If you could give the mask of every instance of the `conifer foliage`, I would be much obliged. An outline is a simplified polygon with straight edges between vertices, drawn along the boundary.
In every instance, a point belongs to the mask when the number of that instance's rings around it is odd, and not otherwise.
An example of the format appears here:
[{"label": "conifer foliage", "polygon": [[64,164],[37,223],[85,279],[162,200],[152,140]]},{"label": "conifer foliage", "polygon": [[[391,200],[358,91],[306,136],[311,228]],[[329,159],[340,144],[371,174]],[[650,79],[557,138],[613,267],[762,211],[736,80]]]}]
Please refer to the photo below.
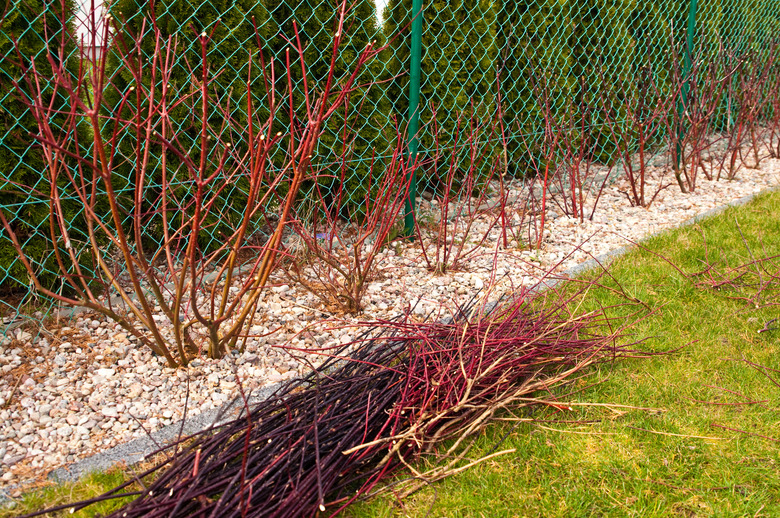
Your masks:
[{"label": "conifer foliage", "polygon": [[[286,51],[294,48],[289,44],[299,38],[302,44],[309,88],[316,90],[325,79],[330,68],[332,42],[341,2],[334,0],[321,1],[255,0],[200,2],[185,0],[146,2],[138,0],[120,0],[112,6],[112,16],[119,22],[126,41],[139,36],[154,23],[171,39],[177,61],[169,86],[172,98],[180,101],[173,114],[179,126],[173,128],[180,148],[194,150],[197,158],[200,136],[191,129],[197,126],[200,98],[197,90],[202,58],[197,38],[202,32],[210,36],[209,62],[221,64],[220,70],[211,70],[214,101],[235,120],[246,120],[244,89],[238,86],[247,81],[248,59],[255,59],[255,71],[260,69],[259,52],[263,53],[266,63],[274,68],[277,92],[285,92],[290,79],[297,94],[293,100],[295,111],[291,120],[289,107],[282,107],[276,114],[275,129],[286,134],[306,119],[300,58],[294,51],[290,54],[292,77],[286,77]],[[335,194],[331,198],[346,215],[354,211],[366,194],[372,153],[378,156],[385,151],[379,128],[384,124],[379,88],[366,85],[375,81],[381,63],[377,60],[365,68],[354,92],[341,110],[329,122],[312,163],[321,165],[319,179],[310,183]],[[350,9],[346,25],[346,41],[342,44],[335,69],[336,81],[351,72],[360,53],[369,44],[382,44],[374,4],[369,0],[361,0]],[[222,194],[225,207],[221,218],[212,222],[211,239],[218,243],[219,236],[235,223],[241,212],[232,209],[245,201],[246,190],[239,178],[233,190]],[[143,152],[143,135],[127,127],[122,137],[127,162],[119,168],[121,176],[117,181],[131,183]],[[123,93],[137,82],[121,65],[122,41],[118,37],[109,64],[115,89],[109,96],[118,108]],[[242,152],[242,134],[212,135],[215,146],[206,152],[206,163],[214,169],[225,151],[219,146],[232,143],[234,156]],[[148,228],[150,237],[159,239],[160,220],[154,212],[159,193],[147,199]],[[180,208],[179,224],[187,218],[189,193],[186,178],[181,178],[178,196]],[[252,88],[255,106],[262,111],[267,104],[265,85],[256,78]],[[219,128],[225,114],[215,109],[211,114],[211,126]],[[129,115],[145,102],[140,92],[132,106],[123,107]],[[177,169],[178,157],[167,156],[169,168]],[[280,169],[285,159],[280,153],[275,162]],[[337,199],[336,190],[345,193],[345,199]],[[158,157],[163,153],[157,145],[154,150]]]},{"label": "conifer foliage", "polygon": [[[30,70],[33,66],[46,77],[53,77],[52,62],[65,64],[65,73],[74,74],[78,60],[75,40],[62,41],[63,23],[59,1],[53,6],[45,0],[24,0],[5,3],[5,10],[0,12],[0,86],[0,178],[0,206],[19,237],[26,255],[39,270],[41,282],[50,287],[55,286],[57,279],[53,245],[47,237],[49,210],[48,199],[50,188],[41,149],[36,143],[37,125],[28,104],[30,98],[27,81],[32,77]],[[3,277],[0,289],[3,293],[28,287],[27,273],[10,242],[5,239],[0,246],[0,271]],[[66,200],[63,205],[67,212],[62,216],[71,223],[76,235],[84,229],[78,204]],[[45,101],[61,104],[61,98],[50,84],[44,84]],[[63,21],[73,35],[73,20],[69,19]],[[69,0],[64,3],[69,13],[73,13],[73,2]]]},{"label": "conifer foliage", "polygon": [[[573,33],[572,14],[576,1],[539,0],[528,2],[515,2],[499,0],[497,4],[497,45],[499,49],[496,64],[501,97],[503,121],[505,132],[509,172],[519,176],[525,174],[529,151],[536,153],[544,120],[542,96],[546,98],[553,114],[561,113],[571,101],[577,82],[572,73],[573,63]],[[529,26],[538,28],[532,31],[526,30]]]},{"label": "conifer foliage", "polygon": [[[163,173],[174,179],[171,183],[175,187],[167,196],[178,208],[177,213],[167,215],[174,227],[182,226],[194,209],[191,202],[194,188],[189,180],[179,157],[155,143],[150,145],[153,165],[142,173],[146,141],[144,129],[131,123],[135,116],[144,112],[150,102],[144,92],[148,91],[152,76],[134,77],[122,60],[133,46],[136,39],[141,38],[141,51],[134,59],[147,62],[154,51],[155,40],[150,35],[155,25],[167,41],[167,49],[174,63],[166,85],[170,99],[172,128],[153,128],[173,141],[195,161],[202,161],[209,174],[218,168],[223,156],[229,163],[246,150],[245,137],[222,122],[226,120],[246,121],[246,87],[250,60],[255,59],[255,79],[252,90],[255,106],[263,107],[264,84],[257,78],[260,62],[256,59],[261,43],[256,36],[255,27],[263,37],[267,24],[267,11],[258,0],[217,0],[206,2],[186,0],[118,0],[111,5],[110,12],[116,35],[109,50],[107,69],[110,87],[106,94],[108,105],[114,107],[111,120],[131,122],[117,127],[105,128],[107,132],[119,131],[121,149],[126,161],[115,165],[115,181],[120,191],[123,183],[131,193],[133,184],[144,174],[151,176],[153,183],[159,183]],[[247,184],[238,177],[231,188],[219,194],[224,211],[208,223],[211,237],[201,246],[218,245],[219,239],[238,223],[247,197]],[[209,37],[208,61],[214,69],[210,69],[208,126],[220,132],[208,135],[209,149],[201,149],[201,113],[202,51],[199,39],[202,33]],[[145,239],[160,242],[162,221],[157,208],[161,194],[149,188],[149,194],[138,214],[147,219]],[[133,213],[133,200],[125,199],[126,213]],[[126,103],[122,105],[122,96],[132,89]],[[159,92],[163,78],[154,77]]]},{"label": "conifer foliage", "polygon": [[[382,70],[382,61],[375,59],[365,65],[359,75],[356,87],[343,106],[327,123],[312,162],[319,167],[317,179],[309,182],[309,189],[319,189],[328,206],[320,208],[351,217],[362,217],[363,200],[377,179],[369,176],[378,174],[378,160],[388,153],[388,144],[393,141],[382,130],[387,130],[387,108],[384,93],[376,83]],[[330,70],[332,55],[332,43],[342,0],[264,0],[269,15],[264,31],[268,36],[264,46],[264,51],[269,61],[275,61],[277,70],[284,70],[285,49],[289,48],[289,41],[300,38],[304,51],[303,60],[305,64],[308,84],[316,89],[324,85]],[[383,36],[379,27],[374,2],[370,0],[359,0],[350,4],[344,24],[345,32],[334,66],[335,79],[339,80],[351,73],[360,54],[369,44],[378,49],[383,43]],[[302,97],[303,73],[298,63],[302,56],[291,55],[289,59],[294,60],[291,79],[295,91],[294,102],[296,109],[293,122],[286,110],[278,115],[280,126],[296,125],[305,118],[306,107]],[[287,89],[287,76],[278,76],[277,89]]]},{"label": "conifer foliage", "polygon": [[[441,149],[450,149],[458,143],[458,124],[463,128],[474,122],[486,126],[495,112],[496,83],[495,60],[497,55],[496,38],[496,4],[489,0],[455,0],[424,3],[423,10],[420,119],[420,152],[423,156],[432,152],[437,142]],[[392,114],[400,120],[406,120],[409,107],[409,64],[411,44],[410,27],[415,14],[412,10],[412,0],[390,0],[385,11],[385,33],[390,40],[386,62],[386,74],[394,79],[388,85],[388,95],[392,103]],[[493,151],[483,148],[483,154],[488,157]]]}]

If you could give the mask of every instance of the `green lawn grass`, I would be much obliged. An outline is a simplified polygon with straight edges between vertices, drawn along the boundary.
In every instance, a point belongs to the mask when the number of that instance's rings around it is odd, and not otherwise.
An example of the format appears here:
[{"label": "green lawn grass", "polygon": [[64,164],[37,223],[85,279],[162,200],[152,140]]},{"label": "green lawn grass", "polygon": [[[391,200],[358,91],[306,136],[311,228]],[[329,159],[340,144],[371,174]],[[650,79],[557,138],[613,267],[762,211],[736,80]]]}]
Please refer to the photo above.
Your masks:
[{"label": "green lawn grass", "polygon": [[[617,281],[600,280],[607,287],[592,289],[583,303],[581,311],[625,303],[614,290],[618,282],[624,292],[642,301],[651,312],[632,328],[633,338],[649,338],[640,346],[646,350],[672,352],[654,357],[622,359],[593,369],[573,387],[583,389],[566,400],[577,404],[570,411],[536,406],[533,423],[498,422],[487,429],[469,455],[475,459],[488,454],[505,435],[501,450],[513,448],[517,451],[489,460],[460,474],[427,487],[402,501],[387,493],[352,506],[345,514],[350,517],[430,516],[434,517],[639,516],[643,517],[780,516],[780,388],[769,376],[780,383],[780,372],[760,372],[741,359],[772,369],[780,369],[780,330],[758,333],[770,319],[780,318],[780,306],[760,307],[728,297],[749,294],[696,286],[695,278],[684,276],[657,254],[661,254],[688,274],[704,270],[705,239],[711,264],[736,266],[751,260],[743,236],[755,257],[780,254],[780,193],[772,193],[698,224],[655,237],[642,244],[651,251],[638,249],[614,261],[609,270]],[[121,472],[115,480],[103,474],[73,486],[53,488],[25,497],[9,515],[95,495],[120,482]],[[780,301],[779,286],[768,287],[763,302]],[[635,314],[638,305],[609,309],[615,316]],[[420,460],[415,468],[422,471],[430,460]],[[86,517],[103,510],[87,509]]]},{"label": "green lawn grass", "polygon": [[[650,251],[636,250],[616,260],[609,270],[626,293],[643,301],[653,312],[632,328],[635,338],[650,337],[641,347],[654,351],[675,351],[658,357],[626,359],[595,369],[580,384],[587,389],[567,400],[579,403],[606,403],[649,408],[653,410],[597,406],[574,406],[571,412],[545,408],[534,413],[537,423],[499,423],[487,430],[470,456],[476,459],[489,453],[506,433],[512,431],[499,449],[516,448],[516,452],[489,460],[461,474],[425,488],[402,501],[387,494],[356,505],[345,514],[351,517],[430,516],[434,517],[639,516],[643,517],[780,516],[780,386],[740,359],[780,370],[780,330],[758,333],[770,319],[780,318],[780,306],[756,307],[748,302],[727,298],[751,293],[696,287],[696,278],[686,277],[656,254],[661,254],[687,274],[704,270],[705,240],[710,261],[722,270],[751,261],[748,246],[756,258],[780,254],[780,194],[774,193],[700,223],[658,236],[643,243]],[[593,289],[581,310],[620,304],[625,300],[609,289]],[[769,287],[762,302],[780,302],[779,286]],[[780,372],[767,372],[776,381],[780,381]],[[637,307],[612,310],[626,314]],[[618,284],[601,279],[604,284],[614,288]],[[423,470],[426,463],[421,460],[416,469]],[[774,261],[776,274],[780,268],[780,261]]]},{"label": "green lawn grass", "polygon": [[[87,499],[93,498],[110,490],[128,480],[128,473],[118,466],[108,471],[92,473],[73,483],[66,483],[33,491],[26,494],[20,499],[11,503],[0,504],[0,518],[8,518]],[[130,498],[123,498],[97,503],[72,514],[69,509],[45,515],[51,517],[62,517],[91,518],[107,514],[131,500]],[[134,484],[126,491],[137,491],[140,487]]]}]

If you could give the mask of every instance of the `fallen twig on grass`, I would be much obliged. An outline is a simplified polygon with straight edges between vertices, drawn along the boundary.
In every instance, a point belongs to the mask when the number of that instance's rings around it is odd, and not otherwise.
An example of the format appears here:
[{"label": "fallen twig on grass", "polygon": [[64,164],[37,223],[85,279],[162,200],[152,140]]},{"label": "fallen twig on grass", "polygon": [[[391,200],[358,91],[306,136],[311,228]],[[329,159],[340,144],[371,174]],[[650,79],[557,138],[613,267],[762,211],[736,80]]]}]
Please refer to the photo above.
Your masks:
[{"label": "fallen twig on grass", "polygon": [[537,427],[544,430],[563,433],[569,433],[579,435],[594,435],[598,436],[617,435],[616,433],[608,432],[588,432],[573,430],[564,429],[560,429],[549,427],[544,426],[537,423],[532,423]]},{"label": "fallen twig on grass", "polygon": [[718,437],[699,436],[695,435],[681,434],[651,430],[630,425],[625,424],[625,427],[644,432],[660,435],[676,437],[687,438],[701,439],[708,440],[724,440],[724,438]]},{"label": "fallen twig on grass", "polygon": [[671,485],[671,484],[658,480],[652,480],[651,478],[650,482],[664,486],[673,489],[688,492],[718,491],[727,490],[732,490],[741,486],[724,486],[708,488],[689,488]]},{"label": "fallen twig on grass", "polygon": [[[704,244],[704,258],[701,262],[705,264],[704,270],[685,276],[694,280],[696,286],[734,293],[725,297],[735,300],[743,300],[756,308],[780,304],[778,297],[780,285],[780,255],[767,255],[756,257],[741,228],[739,222],[735,217],[735,224],[750,260],[731,268],[724,259],[718,263],[710,259],[706,238],[701,231]],[[766,327],[773,321],[769,321],[760,332],[769,331],[774,328]]]},{"label": "fallen twig on grass", "polygon": [[771,324],[777,321],[779,319],[773,318],[766,322],[763,328],[758,330],[757,332],[760,333],[764,332],[768,332],[780,329],[780,327],[775,326],[771,326]]},{"label": "fallen twig on grass", "polygon": [[775,386],[780,387],[780,383],[768,374],[767,370],[772,370],[776,372],[780,372],[778,370],[769,368],[764,366],[748,360],[744,358],[735,359],[728,358],[724,360],[731,361],[742,362],[746,364],[755,370],[759,372],[772,382]]},{"label": "fallen twig on grass", "polygon": [[[738,392],[721,387],[716,386],[712,385],[704,385],[706,388],[711,388],[729,393],[735,395],[748,401],[752,403],[753,399],[746,396]],[[762,401],[754,402],[761,406],[765,406]]]},{"label": "fallen twig on grass", "polygon": [[714,427],[736,432],[765,439],[776,442],[780,442],[780,439],[770,437],[765,435],[759,434],[721,425],[717,423],[713,422],[710,426]]},{"label": "fallen twig on grass", "polygon": [[[744,358],[723,358],[723,360],[728,361],[741,362],[746,364],[753,369],[761,373],[776,386],[780,387],[780,383],[769,375],[768,371],[780,372],[776,369],[772,369],[748,360]],[[710,426],[761,438],[775,442],[780,442],[780,439],[774,438],[769,436],[727,426],[712,422]],[[714,388],[728,392],[748,400],[747,402],[739,403],[719,403],[725,405],[738,405],[757,404],[766,407],[765,403],[769,400],[755,401],[737,392],[716,386],[706,385],[707,387]]]},{"label": "fallen twig on grass", "polygon": [[701,400],[685,397],[692,402],[699,403],[720,406],[741,406],[748,405],[765,403],[770,400],[751,401],[743,402],[720,402]]},{"label": "fallen twig on grass", "polygon": [[633,410],[639,410],[657,413],[662,413],[668,411],[663,408],[644,407],[638,406],[607,403],[594,403],[572,402],[561,403],[559,402],[552,402],[541,399],[531,398],[519,398],[523,401],[552,405],[561,405],[571,407],[575,407],[579,406],[584,407],[604,407],[609,409],[614,408],[619,408]]}]

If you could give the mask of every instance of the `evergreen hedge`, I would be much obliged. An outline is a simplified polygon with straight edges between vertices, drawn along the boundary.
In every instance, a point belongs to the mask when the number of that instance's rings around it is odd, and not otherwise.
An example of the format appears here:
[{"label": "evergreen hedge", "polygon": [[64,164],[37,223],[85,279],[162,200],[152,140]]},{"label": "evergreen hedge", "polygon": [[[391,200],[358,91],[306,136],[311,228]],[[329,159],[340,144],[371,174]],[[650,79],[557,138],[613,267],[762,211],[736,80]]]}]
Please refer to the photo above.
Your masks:
[{"label": "evergreen hedge", "polygon": [[[49,201],[50,187],[42,152],[33,135],[38,134],[38,126],[24,99],[30,99],[31,92],[20,93],[14,87],[15,80],[23,90],[27,87],[19,59],[25,60],[24,66],[29,68],[33,61],[42,78],[53,77],[53,71],[46,53],[52,52],[56,60],[65,60],[67,71],[75,75],[78,65],[78,52],[72,40],[66,47],[64,56],[57,56],[63,29],[60,16],[60,3],[51,4],[41,0],[26,0],[9,3],[0,26],[0,104],[0,206],[22,245],[25,254],[39,274],[40,281],[48,288],[56,287],[58,279],[58,268],[53,252],[54,245],[49,236]],[[17,253],[4,230],[0,229],[3,239],[0,243],[0,294],[27,289],[30,284],[28,273],[17,257]],[[70,224],[72,241],[76,244],[87,241],[80,202],[67,198],[63,200],[64,217]],[[51,102],[54,91],[51,82],[43,85],[46,103]],[[65,106],[67,101],[58,94],[58,98],[53,100],[54,106]],[[73,13],[74,1],[67,0],[65,6],[69,13]],[[75,34],[71,20],[66,28],[70,34]],[[63,116],[53,118],[54,125],[64,120]]]},{"label": "evergreen hedge", "polygon": [[[433,152],[436,137],[445,154],[438,163],[422,175],[420,188],[432,187],[443,174],[450,161],[446,151],[457,144],[465,153],[463,136],[468,134],[470,121],[485,127],[484,137],[496,112],[495,98],[497,89],[495,62],[498,55],[496,41],[496,4],[489,0],[454,0],[423,3],[422,39],[419,150],[423,160]],[[384,26],[386,37],[391,38],[385,60],[385,72],[392,80],[388,83],[387,94],[392,103],[391,113],[399,121],[407,121],[409,106],[409,64],[411,45],[412,0],[390,0],[386,8]],[[483,142],[479,152],[482,169],[488,169],[497,148],[497,141]],[[460,117],[460,136],[456,126]],[[461,162],[465,164],[467,158],[463,155]],[[400,37],[392,38],[400,32]]]},{"label": "evergreen hedge", "polygon": [[[394,142],[387,126],[387,102],[381,87],[373,83],[380,79],[383,63],[376,58],[363,67],[355,84],[360,86],[349,96],[349,104],[335,113],[326,123],[312,162],[318,168],[320,192],[324,193],[329,210],[347,217],[362,217],[364,199],[372,182],[369,178],[372,156],[376,157],[373,175],[382,174],[382,157],[388,153],[388,146]],[[295,39],[294,22],[301,40],[308,77],[307,81],[312,102],[316,99],[328,76],[332,55],[334,33],[337,26],[341,0],[265,0],[269,15],[265,30],[269,37],[264,46],[269,61],[274,60],[277,73],[278,96],[287,99],[287,77],[281,73],[285,70],[285,49],[292,49],[286,41]],[[377,47],[383,45],[383,36],[378,21],[373,0],[359,0],[347,3],[348,11],[344,23],[344,32],[334,70],[334,80],[340,82],[351,74],[359,56],[369,43]],[[295,124],[303,124],[306,120],[302,73],[297,53],[291,52],[291,77],[294,90]],[[287,110],[279,113],[278,120],[285,133],[291,124]],[[312,196],[313,181],[303,190],[303,197]],[[339,200],[337,196],[340,190],[343,197]]]},{"label": "evergreen hedge", "polygon": [[[341,2],[333,0],[295,2],[267,0],[218,1],[205,3],[186,0],[156,3],[156,19],[164,37],[177,36],[178,49],[172,84],[179,95],[185,95],[193,85],[192,76],[199,77],[201,66],[200,48],[196,38],[202,32],[213,33],[209,55],[212,76],[216,76],[210,94],[233,107],[232,116],[241,125],[246,123],[245,82],[247,78],[248,56],[263,52],[267,64],[273,62],[276,78],[277,102],[284,102],[277,111],[274,131],[288,132],[291,124],[306,123],[299,55],[291,53],[292,79],[295,91],[296,121],[289,121],[285,51],[295,37],[292,22],[296,22],[303,48],[312,100],[316,97],[321,82],[325,80],[330,64],[334,28]],[[358,88],[345,112],[338,112],[327,124],[313,163],[325,164],[320,182],[327,192],[334,193],[343,180],[346,196],[338,210],[349,213],[358,208],[366,193],[372,148],[380,155],[387,150],[381,131],[384,122],[381,90],[375,86]],[[381,33],[377,25],[374,3],[370,0],[360,0],[352,8],[345,24],[347,39],[343,42],[336,67],[336,81],[351,71],[360,53],[371,40],[381,44]],[[221,219],[209,222],[211,236],[203,239],[216,244],[222,232],[229,232],[240,216],[247,195],[240,179],[232,190],[225,192],[222,197],[225,208]],[[199,152],[199,96],[188,106],[183,105],[171,115],[176,122],[178,139],[196,156]],[[121,20],[128,36],[139,33],[145,17],[148,25],[151,14],[147,3],[140,0],[120,0],[111,7],[115,17]],[[122,93],[133,85],[133,78],[123,66],[116,48],[108,61],[114,87],[109,92],[109,105],[118,106]],[[265,89],[259,76],[261,69],[259,58],[254,65],[253,97],[258,116],[264,118],[267,102]],[[151,239],[161,239],[161,220],[153,214],[158,194],[153,188],[147,201],[151,216],[147,223],[147,233]],[[122,137],[124,154],[134,158],[138,136],[127,130]],[[131,187],[135,159],[131,158],[119,168],[120,181]],[[377,61],[368,66],[357,83],[366,84],[376,80],[381,63]],[[274,161],[277,167],[283,168],[287,146],[283,142]],[[221,127],[221,115],[213,110],[209,123],[212,129]],[[243,134],[222,137],[236,143],[236,149],[240,154]],[[182,180],[178,194],[179,199],[188,200],[187,184]],[[155,42],[144,40],[144,51],[150,53]],[[345,149],[342,135],[346,121],[349,130]],[[212,150],[208,163],[216,162],[219,152]],[[173,155],[167,160],[174,168],[179,163]],[[126,107],[126,115],[137,109],[134,105]],[[154,170],[151,178],[159,178],[162,172]],[[339,160],[345,154],[348,161],[344,164]],[[253,17],[259,33],[256,39]],[[162,151],[158,145],[155,150],[158,156]],[[187,216],[183,213],[175,224]]]},{"label": "evergreen hedge", "polygon": [[[576,0],[541,0],[534,2],[516,2],[497,0],[497,45],[499,49],[496,65],[500,80],[503,119],[507,140],[508,172],[519,177],[527,173],[529,166],[528,148],[537,160],[542,160],[540,147],[544,128],[544,114],[540,106],[540,96],[548,96],[552,113],[558,117],[570,104],[579,86],[574,70],[576,63],[574,52],[575,40],[573,17],[577,4]],[[528,26],[538,27],[535,32],[526,30]]]},{"label": "evergreen hedge", "polygon": [[[235,146],[227,161],[227,170],[235,167],[235,158],[246,151],[245,134],[239,129],[246,126],[246,88],[250,56],[256,56],[259,49],[255,35],[255,23],[262,37],[267,35],[268,12],[257,0],[217,0],[206,2],[183,0],[148,2],[144,0],[118,0],[111,4],[110,14],[114,17],[117,34],[107,60],[108,87],[105,94],[112,121],[126,119],[148,107],[145,91],[150,87],[151,71],[147,70],[139,86],[123,60],[126,49],[144,31],[141,46],[144,60],[149,62],[155,45],[152,24],[154,18],[164,43],[171,37],[175,50],[169,85],[170,103],[187,98],[169,113],[179,149],[189,150],[190,157],[197,163],[200,159],[200,128],[205,122],[211,133],[210,148],[206,151],[207,175],[216,168],[228,142]],[[248,197],[248,181],[240,178],[220,194],[220,203],[224,208],[219,217],[213,215],[204,223],[209,233],[203,235],[201,245],[207,249],[217,246],[240,221]],[[132,195],[145,137],[131,127],[119,130],[121,160],[115,166],[114,182],[126,214],[132,214]],[[163,237],[162,218],[159,211],[162,145],[153,142],[143,208],[146,246],[154,250]],[[178,200],[179,208],[168,213],[170,225],[177,229],[191,214],[194,188],[188,172],[172,152],[165,150],[172,190],[169,198]],[[225,116],[216,106],[210,107],[207,121],[201,121],[201,96],[199,90],[202,71],[201,46],[199,38],[202,33],[210,34],[208,53],[210,103],[217,99],[239,125],[223,125]],[[262,121],[265,94],[259,58],[253,65],[253,100]],[[119,114],[121,97],[132,87],[134,94]],[[104,138],[109,139],[114,127],[107,125]],[[161,93],[161,84],[157,84],[157,91]]]},{"label": "evergreen hedge", "polygon": [[[433,128],[438,125],[440,144],[446,148],[454,143],[458,116],[464,126],[471,119],[487,125],[497,114],[496,95],[500,87],[510,166],[516,175],[526,172],[526,144],[538,150],[543,118],[533,89],[546,91],[555,114],[581,102],[621,101],[614,85],[623,81],[635,88],[650,60],[659,87],[670,89],[670,71],[680,64],[690,0],[540,0],[517,2],[502,0],[437,0],[424,5],[420,152],[430,152],[434,143]],[[315,94],[328,69],[338,0],[216,0],[204,3],[193,0],[117,0],[110,4],[120,35],[137,35],[152,6],[164,37],[175,36],[178,50],[171,88],[181,96],[191,92],[201,69],[198,34],[214,30],[210,48],[212,95],[231,105],[235,119],[246,124],[244,89],[248,56],[261,50],[276,65],[278,93],[285,93],[284,56],[295,20],[303,43],[311,89]],[[359,0],[352,8],[335,75],[346,74],[367,42],[395,36],[382,60],[369,64],[358,83],[366,85],[379,78],[387,82],[355,91],[350,108],[329,120],[313,163],[324,165],[319,185],[331,194],[333,209],[352,217],[368,192],[368,170],[372,155],[381,158],[393,141],[396,121],[407,120],[411,0],[389,0],[382,29],[378,26],[373,0]],[[34,143],[35,123],[10,83],[22,74],[12,58],[0,61],[0,120],[2,133],[0,202],[46,284],[56,284],[51,242],[46,238],[48,189],[40,150]],[[722,46],[737,55],[766,51],[767,44],[780,31],[780,0],[717,0],[699,3],[696,40],[700,57],[705,60]],[[49,70],[42,25],[45,16],[54,40],[60,29],[55,7],[40,0],[11,1],[0,32],[0,49],[5,57],[14,56],[13,41],[17,37],[23,55],[33,57],[41,72]],[[115,164],[115,183],[127,212],[131,213],[137,134],[122,131],[121,160]],[[173,113],[178,140],[198,154],[198,95],[187,105],[180,105]],[[206,240],[219,240],[222,230],[233,226],[247,195],[240,180],[222,195],[225,208],[222,218],[209,222],[212,234]],[[0,247],[0,268],[5,274],[0,286],[5,291],[27,285],[28,279],[7,239]],[[113,86],[106,93],[112,108],[134,81],[119,59],[122,49],[114,47],[108,61]],[[613,157],[612,140],[601,114],[594,113],[591,158],[609,162]],[[161,220],[156,212],[158,192],[151,188],[144,210],[149,240],[161,239]],[[66,199],[66,211],[76,238],[80,239],[79,203]],[[303,112],[295,113],[295,122],[280,111],[276,130],[285,131],[303,120]],[[486,164],[501,150],[498,141],[485,142],[480,152]],[[300,70],[292,54],[296,106],[302,106]],[[189,184],[184,170],[178,170],[178,196],[187,204]],[[736,105],[723,106],[718,127],[727,128]],[[264,88],[259,80],[251,93],[259,110],[264,106]],[[232,127],[219,137],[241,145],[243,134]],[[220,128],[222,115],[216,110],[209,115],[211,128]],[[348,195],[337,208],[334,194],[341,186]],[[154,41],[142,40],[147,59]],[[149,177],[159,180],[159,166],[153,166]],[[349,131],[347,150],[342,135],[345,125]],[[140,105],[127,110],[143,109],[145,98],[139,97]],[[258,46],[253,17],[261,34]],[[171,167],[177,167],[176,157],[168,156]],[[162,147],[153,149],[159,160]],[[67,48],[71,59],[76,48]],[[210,160],[220,152],[212,150]]]},{"label": "evergreen hedge", "polygon": [[[616,159],[611,125],[607,124],[601,106],[611,106],[617,124],[624,123],[625,114],[621,104],[625,95],[635,96],[646,73],[652,73],[654,85],[665,93],[671,92],[671,69],[681,66],[689,5],[687,0],[651,0],[640,2],[633,0],[541,0],[526,2],[498,2],[497,36],[500,50],[497,65],[501,79],[504,120],[511,136],[508,146],[510,170],[522,176],[529,170],[528,146],[537,161],[541,160],[541,143],[544,121],[537,97],[544,91],[549,99],[553,115],[559,121],[572,104],[577,110],[584,105],[590,106],[588,145],[591,159],[608,163]],[[700,2],[697,24],[697,42],[717,43],[724,31],[721,8],[709,2]],[[586,138],[576,129],[572,139]]]}]

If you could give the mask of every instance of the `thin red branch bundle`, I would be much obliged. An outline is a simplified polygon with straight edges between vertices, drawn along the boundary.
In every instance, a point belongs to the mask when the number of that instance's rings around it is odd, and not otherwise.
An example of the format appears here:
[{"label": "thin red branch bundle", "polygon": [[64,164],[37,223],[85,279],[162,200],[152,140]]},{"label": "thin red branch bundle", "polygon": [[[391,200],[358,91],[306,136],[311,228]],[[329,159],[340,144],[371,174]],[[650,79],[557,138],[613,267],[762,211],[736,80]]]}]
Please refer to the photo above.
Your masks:
[{"label": "thin red branch bundle", "polygon": [[[334,514],[361,495],[369,493],[392,472],[418,456],[435,452],[445,439],[454,442],[442,456],[447,461],[430,472],[414,476],[419,481],[433,481],[465,468],[463,461],[473,435],[482,429],[501,409],[532,404],[532,393],[563,384],[586,366],[614,358],[630,349],[617,343],[621,330],[611,330],[603,314],[591,313],[575,317],[567,309],[567,300],[549,298],[543,304],[525,291],[497,306],[473,303],[461,309],[449,322],[415,323],[405,320],[378,323],[360,338],[358,350],[345,357],[346,349],[322,352],[332,358],[303,379],[291,381],[275,395],[232,422],[182,441],[188,446],[182,452],[143,474],[158,473],[154,481],[130,504],[113,514],[118,517],[231,516],[312,516],[327,509]],[[122,487],[94,500],[117,497]]]}]

